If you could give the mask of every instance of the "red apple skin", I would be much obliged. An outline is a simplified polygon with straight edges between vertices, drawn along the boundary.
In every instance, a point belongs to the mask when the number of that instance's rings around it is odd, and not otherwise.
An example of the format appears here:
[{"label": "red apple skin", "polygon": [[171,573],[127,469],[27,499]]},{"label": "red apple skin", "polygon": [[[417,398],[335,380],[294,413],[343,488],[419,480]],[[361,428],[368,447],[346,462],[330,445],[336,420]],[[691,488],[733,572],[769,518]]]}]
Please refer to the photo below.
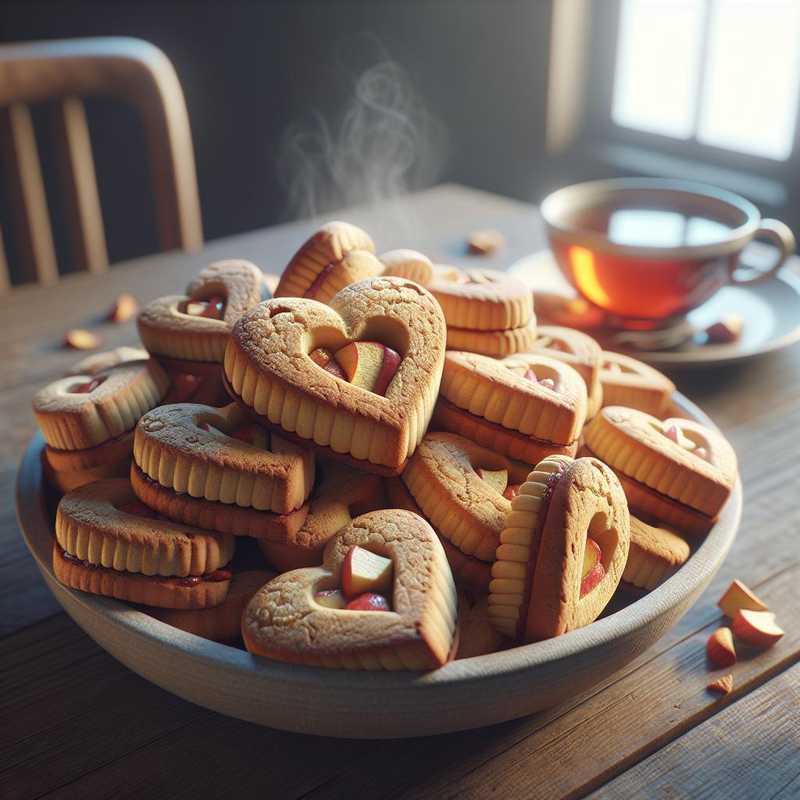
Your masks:
[{"label": "red apple skin", "polygon": [[347,610],[372,611],[390,611],[391,609],[389,602],[384,596],[376,593],[367,592],[360,595],[349,602],[346,606]]},{"label": "red apple skin", "polygon": [[374,393],[384,395],[402,360],[400,355],[396,351],[384,345],[384,356],[382,366],[376,381],[374,388]]},{"label": "red apple skin", "polygon": [[601,561],[598,561],[581,581],[580,592],[580,597],[584,596],[590,592],[598,585],[605,575],[605,570]]},{"label": "red apple skin", "polygon": [[589,537],[587,539],[582,570],[582,578],[585,578],[594,567],[602,558],[602,553],[601,549],[595,540]]},{"label": "red apple skin", "polygon": [[784,635],[784,631],[775,623],[775,615],[770,612],[762,612],[740,609],[733,619],[731,627],[735,636],[747,644],[757,647],[767,648],[773,645]]},{"label": "red apple skin", "polygon": [[70,393],[86,394],[90,393],[102,383],[104,379],[93,379],[84,383],[77,384],[69,389]]},{"label": "red apple skin", "polygon": [[731,666],[736,663],[737,658],[730,628],[723,627],[712,633],[707,641],[706,650],[709,661],[717,667],[723,668]]},{"label": "red apple skin", "polygon": [[511,502],[519,493],[521,488],[521,484],[509,484],[503,492],[503,496]]},{"label": "red apple skin", "polygon": [[317,602],[327,608],[341,609],[345,609],[347,605],[347,601],[340,589],[331,589],[329,590],[321,590],[315,593],[314,597]]}]

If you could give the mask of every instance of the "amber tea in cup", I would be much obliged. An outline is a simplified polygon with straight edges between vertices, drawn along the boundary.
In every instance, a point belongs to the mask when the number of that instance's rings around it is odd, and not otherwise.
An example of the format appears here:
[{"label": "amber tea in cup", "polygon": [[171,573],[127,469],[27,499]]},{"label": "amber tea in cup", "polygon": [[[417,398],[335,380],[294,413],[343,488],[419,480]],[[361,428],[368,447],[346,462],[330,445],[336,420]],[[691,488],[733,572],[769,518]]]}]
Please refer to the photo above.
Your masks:
[{"label": "amber tea in cup", "polygon": [[[794,250],[794,238],[787,226],[775,220],[761,219],[758,211],[749,201],[725,191],[686,182],[651,179],[621,179],[578,184],[552,193],[541,205],[552,251],[561,270],[581,295],[627,327],[653,328],[671,324],[675,319],[702,304],[727,283],[749,283],[772,275]],[[767,272],[740,268],[739,261],[742,250],[755,237],[768,239],[780,249],[775,263]]]}]

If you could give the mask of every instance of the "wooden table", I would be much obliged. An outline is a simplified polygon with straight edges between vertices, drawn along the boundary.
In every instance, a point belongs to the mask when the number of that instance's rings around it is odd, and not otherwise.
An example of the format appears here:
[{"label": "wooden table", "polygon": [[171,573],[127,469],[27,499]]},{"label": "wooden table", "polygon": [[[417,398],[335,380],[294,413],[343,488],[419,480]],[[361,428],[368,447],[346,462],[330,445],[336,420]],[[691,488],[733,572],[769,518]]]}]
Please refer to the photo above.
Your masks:
[{"label": "wooden table", "polygon": [[[219,257],[246,257],[277,273],[312,226],[303,221],[210,243],[201,255],[163,254],[122,265],[103,276],[75,275],[50,288],[23,288],[0,300],[0,351],[4,368],[0,377],[0,481],[4,497],[0,516],[0,798],[46,797],[249,797],[257,791],[264,797],[555,798],[561,796],[779,798],[800,797],[800,510],[797,460],[800,450],[800,347],[737,368],[676,376],[681,390],[707,410],[731,439],[739,455],[745,490],[745,511],[740,533],[727,562],[702,598],[673,631],[621,673],[585,695],[547,713],[486,729],[427,739],[371,742],[321,739],[263,729],[197,708],[145,682],[102,651],[65,616],[45,587],[19,537],[12,500],[17,461],[34,427],[29,401],[35,389],[59,375],[78,357],[59,346],[64,330],[77,325],[96,328],[111,347],[135,340],[135,325],[115,326],[97,321],[119,291],[133,291],[143,303],[181,288],[198,268]],[[543,229],[534,207],[456,186],[442,186],[375,210],[356,210],[345,217],[368,228],[382,250],[400,246],[416,247],[440,261],[464,262],[464,236],[477,227],[497,227],[509,242],[503,253],[479,263],[501,267],[543,245]],[[788,633],[774,649],[747,655],[733,668],[735,691],[721,700],[703,690],[710,677],[704,651],[705,639],[721,620],[715,601],[732,578],[742,577],[778,614]]]}]

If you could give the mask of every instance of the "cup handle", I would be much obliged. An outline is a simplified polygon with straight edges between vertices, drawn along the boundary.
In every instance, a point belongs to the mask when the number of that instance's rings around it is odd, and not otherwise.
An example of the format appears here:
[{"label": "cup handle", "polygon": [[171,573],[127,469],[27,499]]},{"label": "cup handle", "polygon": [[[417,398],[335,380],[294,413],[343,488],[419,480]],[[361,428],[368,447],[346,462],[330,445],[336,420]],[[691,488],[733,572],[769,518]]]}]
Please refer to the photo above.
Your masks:
[{"label": "cup handle", "polygon": [[757,283],[770,277],[775,274],[795,251],[796,244],[794,235],[789,227],[781,221],[767,218],[762,220],[759,228],[755,234],[754,239],[765,239],[776,246],[779,251],[776,261],[769,269],[764,270],[753,267],[742,267],[737,264],[731,272],[731,279],[734,284],[744,285]]}]

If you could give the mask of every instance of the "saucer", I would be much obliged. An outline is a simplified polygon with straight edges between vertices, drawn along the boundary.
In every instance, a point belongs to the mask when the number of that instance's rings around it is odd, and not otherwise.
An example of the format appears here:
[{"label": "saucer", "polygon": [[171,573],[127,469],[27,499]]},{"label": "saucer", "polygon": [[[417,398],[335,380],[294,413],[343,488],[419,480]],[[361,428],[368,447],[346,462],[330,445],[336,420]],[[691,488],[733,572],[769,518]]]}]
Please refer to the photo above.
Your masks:
[{"label": "saucer", "polygon": [[[661,368],[683,368],[733,364],[784,348],[800,340],[800,278],[790,266],[776,276],[745,286],[727,285],[704,304],[691,312],[676,327],[665,332],[667,340],[674,332],[675,345],[656,349],[633,347],[625,341],[631,333],[586,326],[585,331],[596,338],[605,349],[628,353],[640,360]],[[560,271],[550,251],[546,250],[522,258],[510,267],[509,271],[536,291],[551,293],[569,298],[576,297],[575,291]],[[703,331],[712,324],[730,316],[738,316],[744,321],[741,336],[734,342],[722,344],[706,344]]]}]

